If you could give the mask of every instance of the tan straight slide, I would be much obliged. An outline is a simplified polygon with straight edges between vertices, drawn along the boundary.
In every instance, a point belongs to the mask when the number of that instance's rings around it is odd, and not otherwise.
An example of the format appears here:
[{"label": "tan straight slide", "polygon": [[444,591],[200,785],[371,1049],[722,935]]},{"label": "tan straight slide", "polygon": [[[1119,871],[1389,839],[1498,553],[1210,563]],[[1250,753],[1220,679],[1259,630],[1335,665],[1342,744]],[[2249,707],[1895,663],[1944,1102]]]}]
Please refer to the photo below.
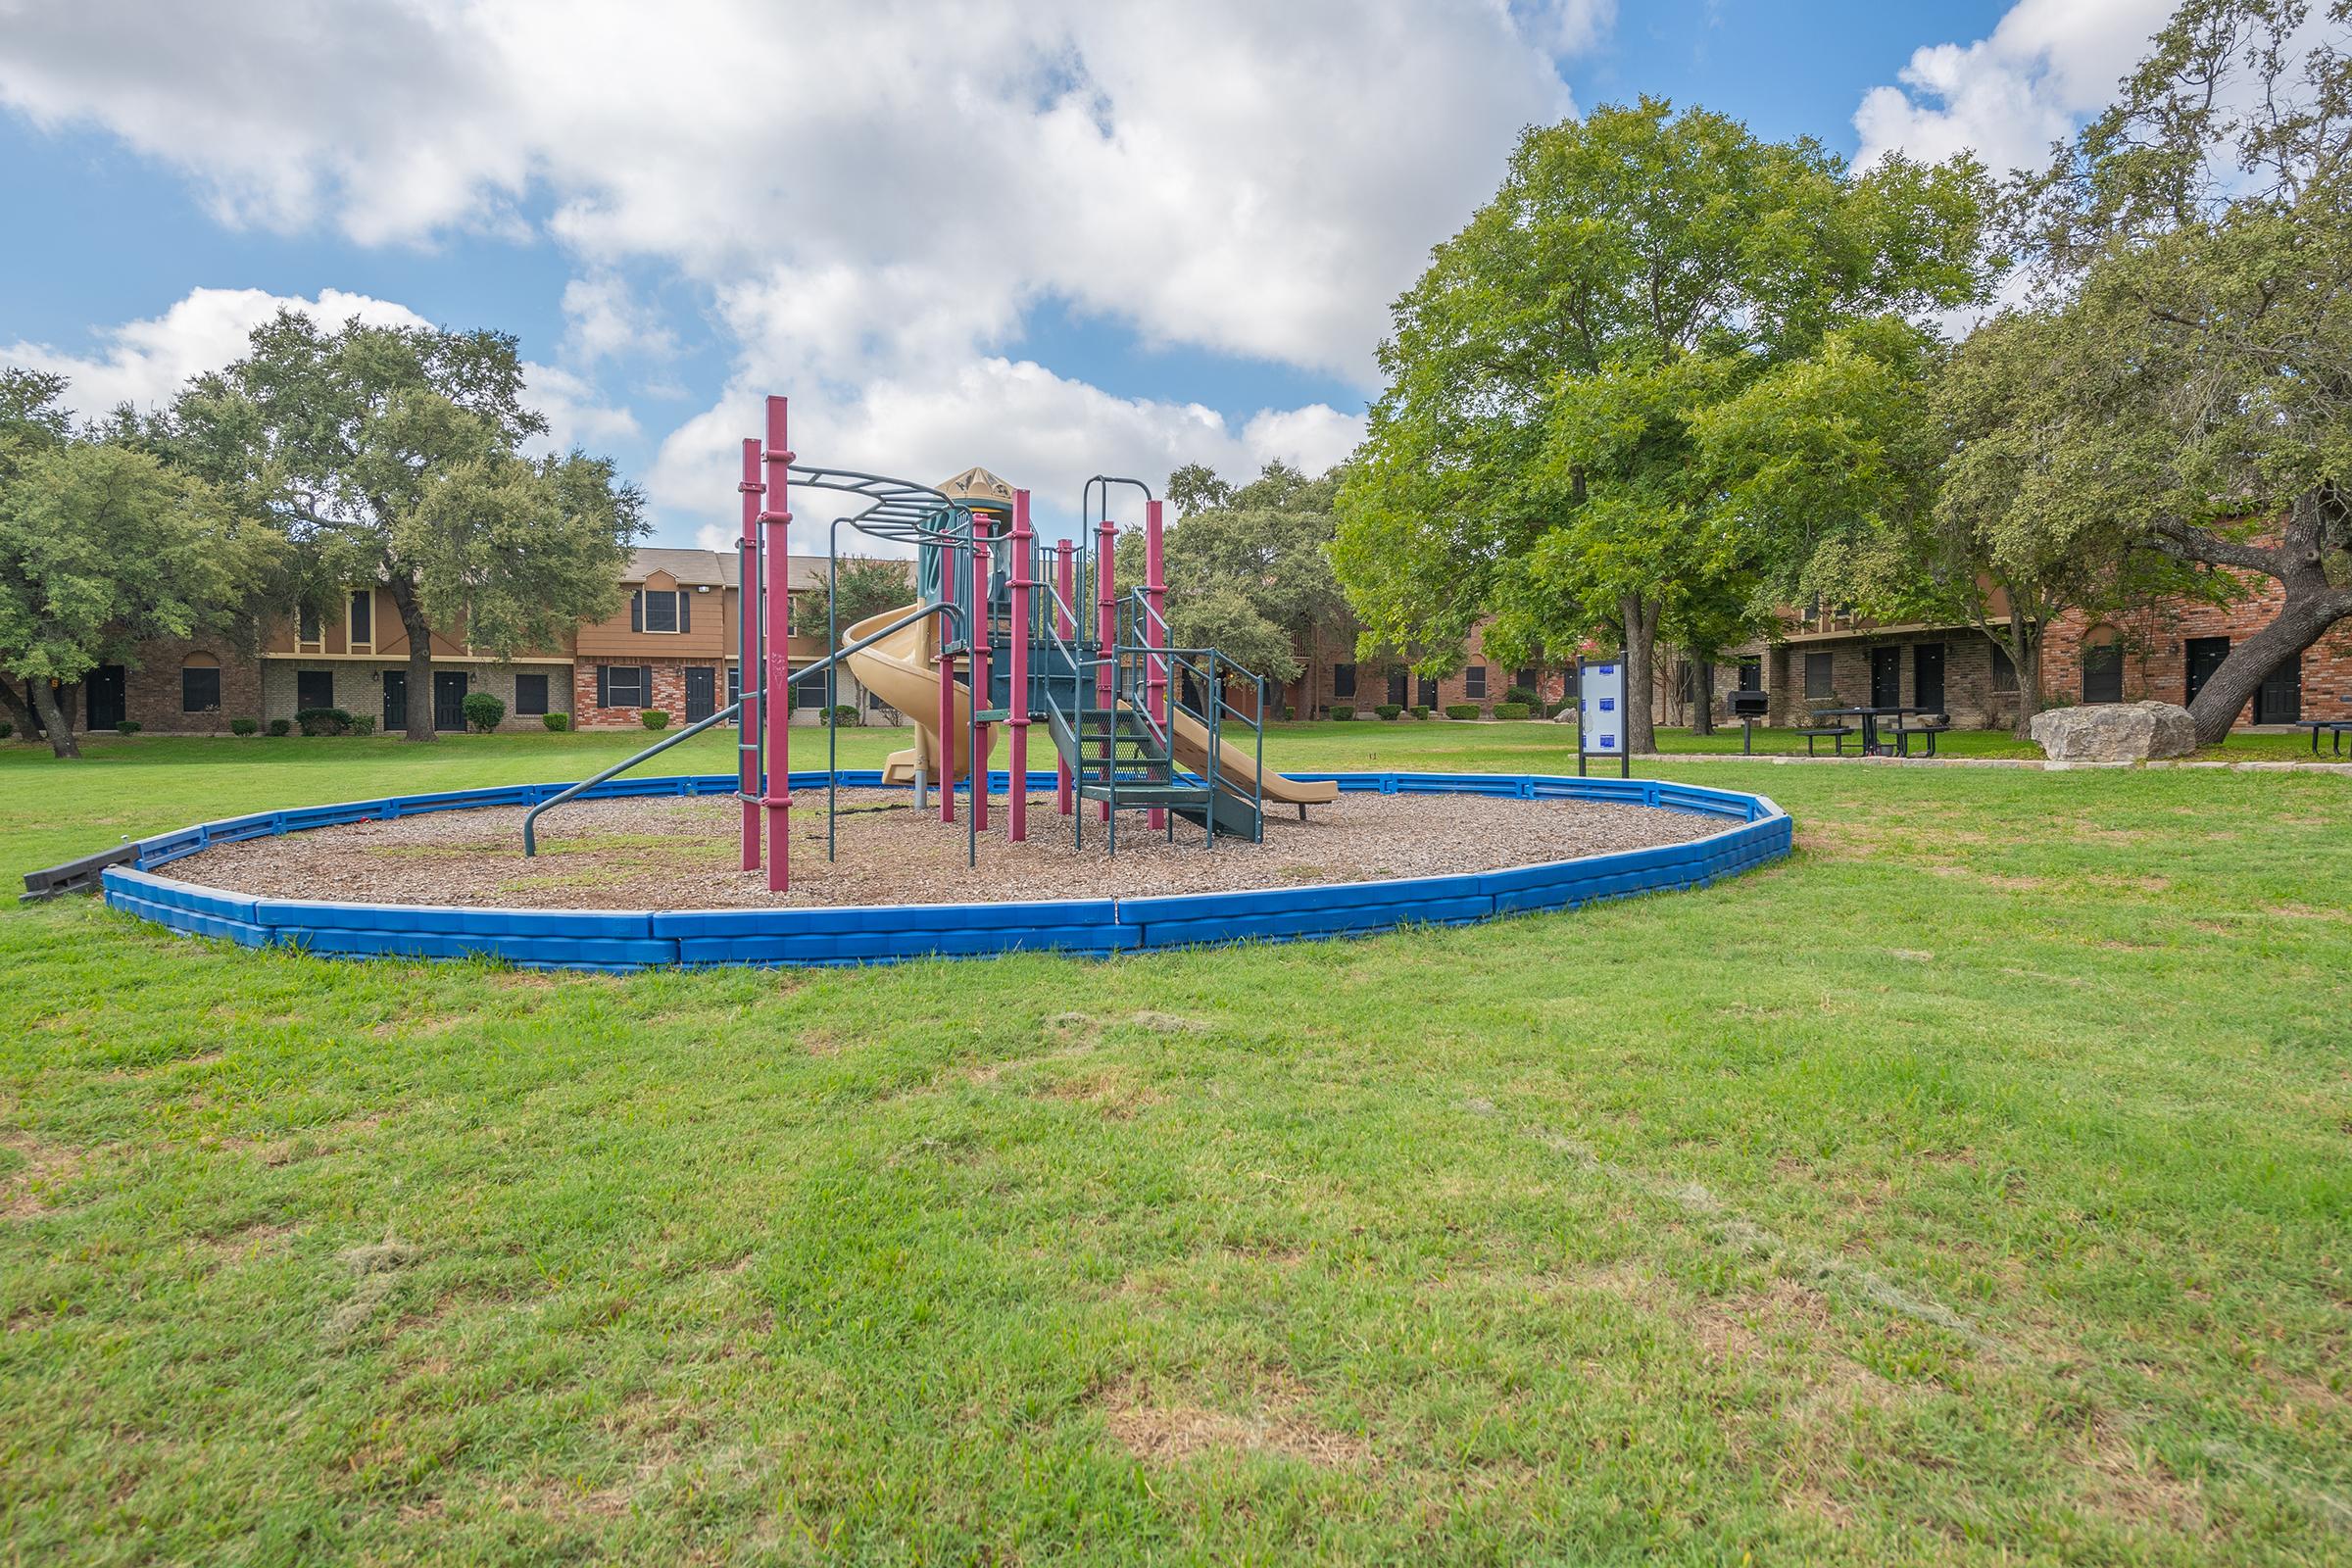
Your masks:
[{"label": "tan straight slide", "polygon": [[[1218,774],[1223,783],[1240,795],[1251,795],[1254,786],[1268,802],[1300,805],[1324,804],[1337,801],[1337,782],[1296,780],[1270,770],[1260,775],[1252,754],[1219,737]],[[1171,715],[1173,748],[1177,760],[1198,774],[1207,763],[1209,737],[1206,727],[1192,715],[1177,709]]]}]

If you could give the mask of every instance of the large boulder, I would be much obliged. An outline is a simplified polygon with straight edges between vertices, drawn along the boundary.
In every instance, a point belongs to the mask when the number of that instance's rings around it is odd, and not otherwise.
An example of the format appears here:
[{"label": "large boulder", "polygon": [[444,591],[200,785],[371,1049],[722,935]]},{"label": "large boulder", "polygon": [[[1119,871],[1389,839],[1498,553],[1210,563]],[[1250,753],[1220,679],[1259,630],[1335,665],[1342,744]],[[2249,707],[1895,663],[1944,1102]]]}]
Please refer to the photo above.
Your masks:
[{"label": "large boulder", "polygon": [[2192,718],[2185,708],[2158,702],[2144,701],[2127,704],[2097,704],[2055,709],[2034,715],[2031,726],[2033,738],[2052,760],[2091,762],[2128,762],[2186,756],[2195,750],[2197,743]]}]

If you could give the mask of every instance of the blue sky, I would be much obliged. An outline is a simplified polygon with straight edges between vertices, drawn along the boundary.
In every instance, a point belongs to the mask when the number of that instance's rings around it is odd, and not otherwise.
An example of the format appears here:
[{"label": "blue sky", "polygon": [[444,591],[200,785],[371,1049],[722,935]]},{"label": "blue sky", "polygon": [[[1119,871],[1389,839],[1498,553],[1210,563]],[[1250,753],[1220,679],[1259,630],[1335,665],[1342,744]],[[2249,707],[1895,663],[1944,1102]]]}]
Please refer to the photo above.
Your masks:
[{"label": "blue sky", "polygon": [[[1492,188],[1519,124],[1647,92],[1731,113],[1770,137],[1809,134],[1847,155],[1980,148],[1994,164],[2023,160],[2096,105],[2163,14],[2145,0],[1791,4],[1749,0],[1550,0],[1502,12],[1472,0],[1395,0],[1199,13],[1192,27],[1092,6],[972,13],[945,37],[924,7],[680,7],[650,33],[639,7],[575,5],[566,26],[529,9],[373,0],[305,14],[208,0],[143,50],[138,6],[20,0],[0,39],[0,202],[14,235],[0,250],[0,358],[68,369],[88,399],[164,397],[181,374],[231,354],[245,327],[278,300],[515,333],[560,436],[613,455],[651,493],[663,541],[688,544],[731,514],[731,450],[762,389],[792,393],[802,454],[932,478],[978,461],[1036,490],[1048,520],[1066,516],[1083,474],[1205,461],[1236,474],[1274,455],[1320,466],[1348,450],[1375,385],[1370,359],[1388,299]],[[743,63],[789,61],[754,87]]]}]

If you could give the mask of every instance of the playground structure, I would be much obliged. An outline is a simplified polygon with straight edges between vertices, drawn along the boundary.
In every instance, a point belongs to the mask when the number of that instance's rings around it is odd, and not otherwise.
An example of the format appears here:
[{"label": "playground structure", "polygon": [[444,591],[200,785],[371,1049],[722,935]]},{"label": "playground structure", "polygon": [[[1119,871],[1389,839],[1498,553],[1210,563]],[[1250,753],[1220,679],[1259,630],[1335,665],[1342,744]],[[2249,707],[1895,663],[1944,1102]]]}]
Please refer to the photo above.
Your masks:
[{"label": "playground structure", "polygon": [[[860,471],[801,464],[789,447],[787,399],[766,399],[764,436],[742,444],[739,658],[744,676],[740,699],[531,809],[522,825],[525,856],[535,854],[537,817],[710,727],[738,720],[743,870],[765,868],[770,892],[790,890],[791,704],[789,565],[792,486],[855,497],[858,509],[833,520],[829,540],[827,655],[797,672],[802,681],[844,667],[913,723],[916,745],[890,758],[883,781],[913,787],[916,807],[955,826],[960,784],[968,862],[991,816],[990,763],[1002,729],[1008,738],[1005,837],[1016,845],[1027,839],[1030,728],[1043,721],[1055,756],[1055,808],[1083,847],[1088,803],[1102,826],[1106,852],[1116,856],[1121,811],[1145,811],[1148,828],[1173,836],[1178,819],[1200,827],[1210,850],[1221,836],[1259,841],[1268,801],[1304,808],[1337,799],[1337,784],[1268,775],[1262,763],[1266,682],[1212,648],[1173,647],[1165,612],[1162,505],[1140,480],[1099,475],[1086,482],[1081,507],[1085,539],[1047,545],[1053,575],[1042,577],[1027,491],[984,483],[975,469],[944,488]],[[843,526],[915,551],[915,602],[840,628],[832,587]],[[1143,581],[1122,591],[1112,493],[1132,488],[1142,496]],[[835,852],[838,809],[837,725],[827,723],[827,856]],[[1247,711],[1231,696],[1244,688],[1255,695]]]}]

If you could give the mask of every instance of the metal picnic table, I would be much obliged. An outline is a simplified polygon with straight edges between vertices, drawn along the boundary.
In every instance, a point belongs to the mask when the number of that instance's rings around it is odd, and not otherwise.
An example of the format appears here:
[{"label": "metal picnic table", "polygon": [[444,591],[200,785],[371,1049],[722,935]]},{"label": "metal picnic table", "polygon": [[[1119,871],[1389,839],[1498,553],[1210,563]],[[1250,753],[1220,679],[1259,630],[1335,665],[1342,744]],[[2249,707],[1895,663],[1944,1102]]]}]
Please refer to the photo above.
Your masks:
[{"label": "metal picnic table", "polygon": [[2301,719],[2296,721],[2299,726],[2311,730],[2311,751],[2315,757],[2319,755],[2318,742],[2323,731],[2330,731],[2331,755],[2341,756],[2343,739],[2346,733],[2352,732],[2352,719]]},{"label": "metal picnic table", "polygon": [[1863,754],[1867,756],[1889,756],[1894,748],[1885,746],[1880,739],[1878,720],[1883,717],[1893,718],[1899,722],[1904,715],[1934,711],[1928,709],[1905,705],[1895,706],[1861,706],[1815,710],[1815,715],[1821,717],[1856,717],[1859,721]]}]

